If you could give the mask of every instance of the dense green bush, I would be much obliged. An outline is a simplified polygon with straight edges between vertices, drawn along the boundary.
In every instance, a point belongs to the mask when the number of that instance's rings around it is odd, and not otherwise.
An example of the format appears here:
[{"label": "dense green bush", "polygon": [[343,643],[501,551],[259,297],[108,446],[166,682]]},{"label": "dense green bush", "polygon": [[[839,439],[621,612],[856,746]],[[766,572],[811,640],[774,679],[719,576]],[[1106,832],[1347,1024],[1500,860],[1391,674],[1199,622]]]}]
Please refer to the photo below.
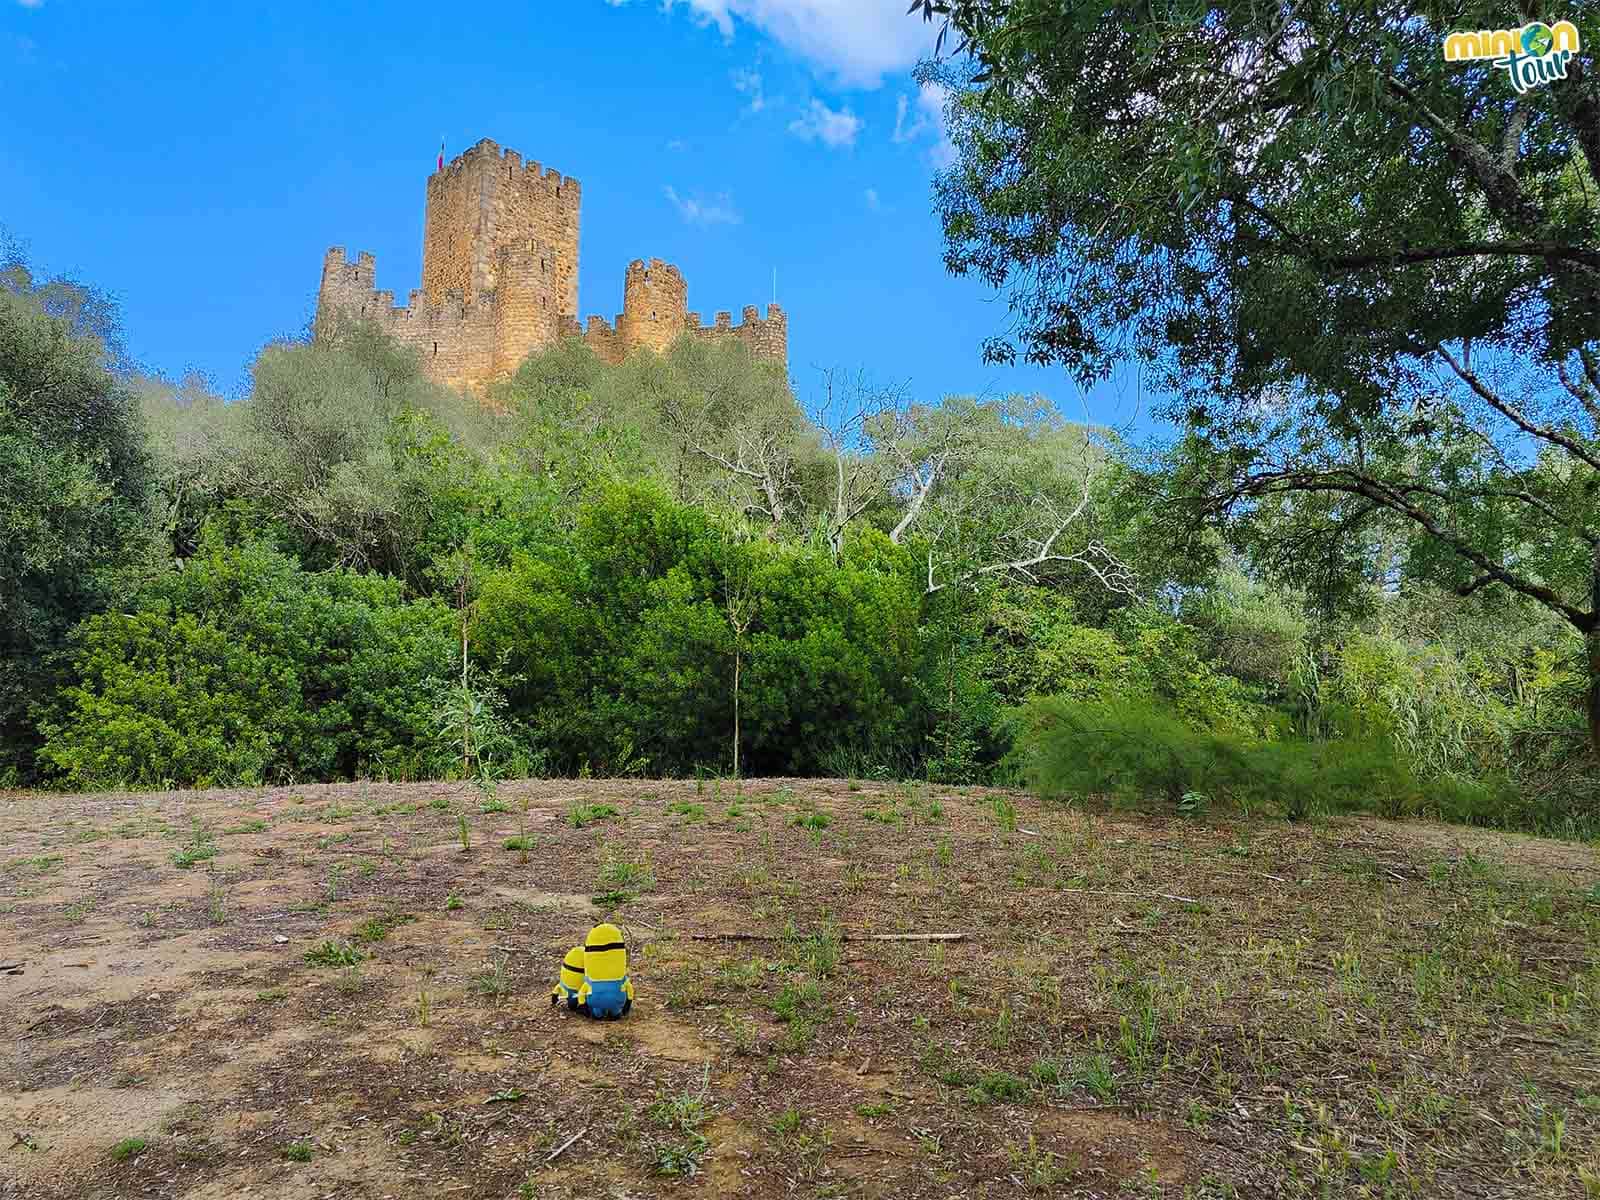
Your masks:
[{"label": "dense green bush", "polygon": [[1014,756],[1018,770],[1043,796],[1059,798],[1102,794],[1133,799],[1160,796],[1176,808],[1190,792],[1251,808],[1275,807],[1293,820],[1317,813],[1375,809],[1395,815],[1411,810],[1423,799],[1417,783],[1394,754],[1382,745],[1355,741],[1313,743],[1302,739],[1252,740],[1199,728],[1149,704],[1134,701],[1090,702],[1054,697],[1034,699],[1021,713]]},{"label": "dense green bush", "polygon": [[893,740],[905,728],[921,602],[906,555],[873,530],[853,532],[839,561],[812,545],[741,539],[694,507],[677,503],[653,487],[617,485],[580,507],[571,538],[556,538],[484,577],[473,623],[473,653],[511,679],[511,706],[525,716],[534,740],[557,770],[681,772],[731,762],[734,655],[739,650],[742,754],[747,771],[818,771],[821,756],[836,748]]},{"label": "dense green bush", "polygon": [[70,651],[70,683],[45,726],[44,758],[74,786],[207,784],[291,779],[339,779],[369,773],[411,778],[439,772],[442,760],[432,716],[438,681],[451,670],[454,617],[440,601],[405,601],[395,581],[341,570],[303,572],[293,560],[263,543],[228,545],[213,539],[181,570],[165,575],[135,596],[130,610],[92,616],[75,631]]}]

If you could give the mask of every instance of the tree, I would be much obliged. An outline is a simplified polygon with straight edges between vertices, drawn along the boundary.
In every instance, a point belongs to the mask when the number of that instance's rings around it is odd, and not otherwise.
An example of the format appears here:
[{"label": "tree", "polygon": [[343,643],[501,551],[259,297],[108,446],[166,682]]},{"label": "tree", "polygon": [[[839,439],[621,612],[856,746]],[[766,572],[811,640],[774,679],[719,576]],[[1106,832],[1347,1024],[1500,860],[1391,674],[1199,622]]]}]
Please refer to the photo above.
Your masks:
[{"label": "tree", "polygon": [[115,309],[102,295],[66,280],[36,281],[24,265],[0,263],[0,774],[31,774],[37,741],[29,709],[51,691],[50,661],[73,625],[125,590],[148,562],[151,476],[136,399],[107,367],[117,352]]},{"label": "tree", "polygon": [[760,606],[760,596],[756,589],[753,566],[743,545],[731,537],[724,537],[725,560],[722,573],[723,609],[731,636],[731,650],[733,658],[732,690],[733,712],[732,741],[732,774],[736,780],[740,779],[741,712],[741,677],[744,660],[748,651],[747,638]]},{"label": "tree", "polygon": [[660,416],[679,444],[679,499],[692,497],[691,479],[703,480],[699,488],[717,502],[767,524],[769,537],[774,537],[792,520],[798,508],[800,460],[807,451],[815,452],[815,439],[779,368],[755,360],[741,344],[718,346],[683,337],[668,351],[666,384],[656,396]]},{"label": "tree", "polygon": [[822,390],[815,407],[815,421],[830,461],[829,478],[820,520],[835,558],[842,555],[847,527],[879,500],[897,465],[887,456],[875,453],[873,430],[898,423],[896,417],[903,403],[899,387],[874,387],[860,371],[852,377],[830,368],[822,370]]},{"label": "tree", "polygon": [[[928,442],[942,458],[912,476],[907,510],[915,523],[896,530],[915,532],[925,566],[925,589],[930,595],[949,586],[970,586],[987,577],[1028,583],[1061,583],[1074,573],[1085,574],[1109,595],[1130,598],[1137,594],[1137,577],[1097,534],[1095,498],[1105,454],[1094,430],[1065,421],[1039,397],[1014,396],[984,405],[967,398],[953,398],[921,416]],[[920,501],[917,490],[920,479],[933,481]]]},{"label": "tree", "polygon": [[275,343],[264,347],[253,366],[253,389],[214,437],[200,442],[196,453],[215,455],[220,463],[206,473],[219,475],[224,495],[247,501],[259,515],[281,527],[284,541],[310,568],[335,565],[388,571],[418,588],[425,586],[432,556],[447,554],[461,539],[461,510],[476,504],[474,471],[481,463],[480,449],[494,443],[500,416],[424,379],[414,351],[396,344],[368,321],[343,323],[313,344]]},{"label": "tree", "polygon": [[1444,61],[1446,32],[1498,27],[1506,10],[1479,0],[1448,6],[1387,0],[1356,6],[1325,0],[1267,6],[1233,0],[1146,6],[1099,0],[918,0],[912,11],[945,22],[969,56],[928,70],[959,89],[948,111],[961,160],[938,187],[949,268],[1009,289],[1015,327],[985,347],[990,357],[1062,363],[1086,381],[1133,357],[1154,368],[1182,437],[1154,477],[1152,495],[1195,523],[1218,522],[1255,561],[1332,595],[1367,567],[1373,547],[1392,547],[1399,573],[1446,583],[1462,594],[1508,589],[1543,605],[1589,639],[1591,737],[1600,748],[1600,90],[1592,65],[1573,58],[1564,78],[1519,94],[1492,64]]}]

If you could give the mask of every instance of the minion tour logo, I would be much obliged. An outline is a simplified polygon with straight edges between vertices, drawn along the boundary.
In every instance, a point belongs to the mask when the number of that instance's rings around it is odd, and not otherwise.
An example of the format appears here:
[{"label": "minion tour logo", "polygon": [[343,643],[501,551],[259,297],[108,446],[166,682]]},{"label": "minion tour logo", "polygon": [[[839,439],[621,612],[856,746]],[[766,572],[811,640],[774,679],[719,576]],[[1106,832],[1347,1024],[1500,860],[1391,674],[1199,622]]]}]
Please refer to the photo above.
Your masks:
[{"label": "minion tour logo", "polygon": [[1508,70],[1516,93],[1523,94],[1533,87],[1567,77],[1567,64],[1580,49],[1579,31],[1573,23],[1563,20],[1552,26],[1534,21],[1518,29],[1451,33],[1444,40],[1444,55],[1447,62],[1491,59],[1492,65]]}]

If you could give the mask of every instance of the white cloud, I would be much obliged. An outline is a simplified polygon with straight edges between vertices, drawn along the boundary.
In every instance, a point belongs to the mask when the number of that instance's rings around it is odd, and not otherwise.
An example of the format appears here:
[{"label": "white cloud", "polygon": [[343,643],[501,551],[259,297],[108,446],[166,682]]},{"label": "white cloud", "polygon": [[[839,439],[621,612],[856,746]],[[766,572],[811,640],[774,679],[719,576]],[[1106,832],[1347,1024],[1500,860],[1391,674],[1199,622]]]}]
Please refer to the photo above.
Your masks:
[{"label": "white cloud", "polygon": [[735,90],[749,98],[748,111],[752,113],[759,113],[766,105],[761,74],[751,69],[739,68],[730,73]]},{"label": "white cloud", "polygon": [[938,168],[947,168],[956,162],[957,152],[950,138],[943,114],[949,97],[949,89],[938,83],[922,84],[914,102],[907,94],[901,94],[897,100],[896,124],[892,137],[895,143],[905,144],[931,136],[935,140],[927,153],[929,163]]},{"label": "white cloud", "polygon": [[[732,39],[740,23],[756,28],[846,87],[877,88],[885,74],[906,70],[931,53],[938,28],[907,12],[901,0],[661,0],[661,7],[667,11],[682,5],[699,23],[716,26],[725,38]],[[606,0],[615,7],[627,0]]]},{"label": "white cloud", "polygon": [[32,9],[37,9],[43,6],[44,0],[17,0],[21,7]]},{"label": "white cloud", "polygon": [[864,121],[854,115],[848,107],[837,110],[830,109],[823,101],[813,98],[803,114],[789,124],[789,130],[805,141],[818,141],[831,148],[849,147],[854,145],[857,136],[864,126]]},{"label": "white cloud", "polygon": [[866,188],[864,194],[864,198],[868,209],[875,212],[881,210],[881,201],[878,192],[873,188]]},{"label": "white cloud", "polygon": [[680,216],[686,223],[707,226],[722,224],[739,224],[742,218],[734,207],[730,196],[724,192],[709,199],[703,199],[698,196],[681,196],[672,185],[668,185],[664,187],[664,195],[678,211]]}]

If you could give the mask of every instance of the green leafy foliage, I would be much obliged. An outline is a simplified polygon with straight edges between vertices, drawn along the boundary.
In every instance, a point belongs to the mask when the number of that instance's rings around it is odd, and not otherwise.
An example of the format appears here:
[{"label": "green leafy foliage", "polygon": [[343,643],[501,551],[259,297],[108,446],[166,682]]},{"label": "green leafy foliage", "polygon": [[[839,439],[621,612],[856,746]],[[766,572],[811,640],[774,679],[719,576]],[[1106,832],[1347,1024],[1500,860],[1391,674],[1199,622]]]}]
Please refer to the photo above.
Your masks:
[{"label": "green leafy foliage", "polygon": [[[1298,3],[1292,12],[1230,0],[1141,8],[1095,0],[915,0],[912,10],[947,23],[964,53],[924,66],[921,79],[950,88],[947,117],[959,159],[937,188],[949,267],[1010,291],[1011,331],[984,347],[991,359],[1062,363],[1086,385],[1129,363],[1154,372],[1178,436],[1129,477],[1142,530],[1165,543],[1186,574],[1227,542],[1260,577],[1305,588],[1331,613],[1363,603],[1374,585],[1426,581],[1446,595],[1527,601],[1585,637],[1591,753],[1600,755],[1600,576],[1595,527],[1600,464],[1600,109],[1584,79],[1532,89],[1509,102],[1500,73],[1446,60],[1441,37],[1501,20],[1492,5]],[[1242,668],[1281,673],[1282,654]]]},{"label": "green leafy foliage", "polygon": [[1255,807],[1275,806],[1291,819],[1381,805],[1395,814],[1408,809],[1418,797],[1418,786],[1391,750],[1375,744],[1346,741],[1313,743],[1298,739],[1250,742],[1233,735],[1195,728],[1168,712],[1137,702],[1093,702],[1041,697],[1025,708],[1015,752],[1023,776],[1046,797],[1081,797],[1100,794],[1139,800],[1158,796],[1179,811],[1187,811],[1185,797],[1195,792]]},{"label": "green leafy foliage", "polygon": [[44,757],[77,786],[233,783],[285,778],[351,778],[361,771],[382,769],[401,778],[437,770],[432,732],[434,681],[449,668],[450,612],[436,601],[404,601],[394,582],[344,571],[302,572],[291,558],[261,543],[229,545],[215,537],[181,571],[166,575],[140,592],[128,611],[93,616],[75,632],[70,653],[72,683],[62,691],[54,717],[45,723]]},{"label": "green leafy foliage", "polygon": [[[1151,502],[1152,490],[1193,479],[1169,459],[1153,465],[1106,433],[1066,421],[1040,396],[914,404],[829,380],[813,419],[780,375],[734,347],[685,344],[609,367],[575,341],[536,355],[482,407],[426,382],[412,357],[360,323],[262,351],[248,396],[226,404],[191,379],[176,385],[127,373],[111,308],[87,289],[9,269],[0,300],[0,580],[0,654],[0,776],[81,788],[357,778],[471,778],[493,813],[495,780],[528,774],[637,775],[730,769],[737,721],[737,772],[986,783],[1030,779],[1048,793],[1161,797],[1195,820],[1226,804],[1302,815],[1358,807],[1584,835],[1600,824],[1600,772],[1585,751],[1584,691],[1591,673],[1581,632],[1533,596],[1514,601],[1492,588],[1443,604],[1450,562],[1391,530],[1307,561],[1341,585],[1287,588],[1263,542],[1232,558],[1215,528],[1196,538],[1180,508]],[[1481,500],[1474,526],[1569,583],[1587,568]],[[1286,547],[1341,511],[1306,501],[1255,504],[1247,522]],[[1530,468],[1558,513],[1588,512],[1580,474],[1547,457]],[[1466,439],[1414,462],[1486,483]],[[614,863],[599,892],[619,905],[642,886]],[[792,816],[815,845],[827,830],[821,813]],[[576,807],[568,818],[580,828],[621,814]],[[174,861],[201,862],[216,844],[197,837]],[[55,407],[34,402],[45,375],[64,388]],[[912,815],[891,804],[867,812],[895,822]]]},{"label": "green leafy foliage", "polygon": [[559,769],[574,770],[584,763],[608,773],[687,772],[698,763],[725,759],[732,719],[732,635],[723,601],[723,584],[734,554],[759,600],[742,648],[741,694],[743,754],[749,770],[764,773],[812,771],[827,747],[884,739],[905,722],[920,604],[907,557],[871,530],[851,538],[840,561],[813,546],[754,541],[730,551],[721,532],[702,510],[675,503],[652,487],[613,485],[579,508],[573,535],[525,556],[483,580],[475,625],[478,653],[518,679],[509,696]]},{"label": "green leafy foliage", "polygon": [[0,581],[0,765],[0,777],[32,771],[37,741],[29,711],[43,690],[52,656],[75,623],[105,606],[143,561],[152,541],[147,508],[153,483],[138,403],[108,368],[117,364],[119,336],[114,306],[100,294],[67,280],[37,281],[21,262],[0,254]]}]

